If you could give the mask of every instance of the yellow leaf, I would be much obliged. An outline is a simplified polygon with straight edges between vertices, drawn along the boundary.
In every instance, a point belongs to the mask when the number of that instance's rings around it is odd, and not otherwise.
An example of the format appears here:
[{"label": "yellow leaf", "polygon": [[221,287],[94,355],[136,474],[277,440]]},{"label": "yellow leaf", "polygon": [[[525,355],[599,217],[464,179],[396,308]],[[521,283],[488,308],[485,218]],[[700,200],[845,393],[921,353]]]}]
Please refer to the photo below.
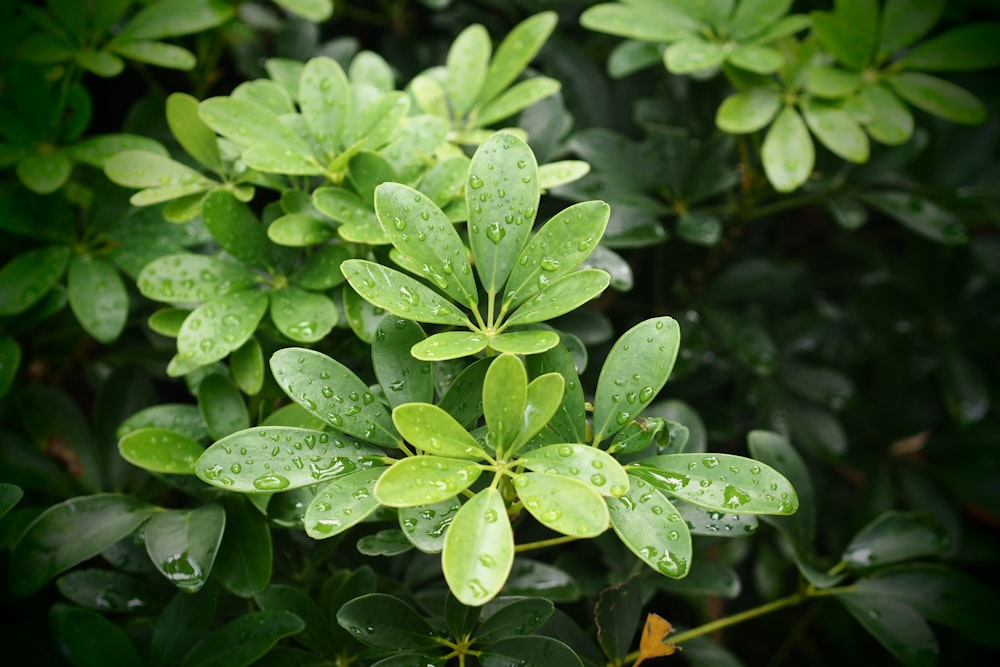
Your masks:
[{"label": "yellow leaf", "polygon": [[676,651],[676,646],[666,638],[673,630],[669,622],[655,613],[649,613],[647,617],[643,630],[640,642],[639,656],[632,667],[638,667],[645,659],[671,655]]}]

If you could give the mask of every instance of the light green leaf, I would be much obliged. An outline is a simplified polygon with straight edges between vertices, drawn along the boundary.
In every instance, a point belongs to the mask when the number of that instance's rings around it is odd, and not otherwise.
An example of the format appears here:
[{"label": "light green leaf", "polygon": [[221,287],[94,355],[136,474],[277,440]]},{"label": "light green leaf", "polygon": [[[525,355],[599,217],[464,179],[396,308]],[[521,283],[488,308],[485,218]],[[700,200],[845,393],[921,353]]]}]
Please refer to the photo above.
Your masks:
[{"label": "light green leaf", "polygon": [[127,22],[117,38],[144,39],[155,39],[185,35],[205,31],[223,23],[234,15],[236,8],[227,3],[216,0],[162,0],[147,5]]},{"label": "light green leaf", "polygon": [[135,150],[167,156],[168,152],[165,147],[156,140],[143,136],[121,133],[119,134],[104,134],[90,137],[79,142],[70,147],[70,154],[75,161],[80,162],[103,169],[107,160],[117,154],[129,150]]},{"label": "light green leaf", "polygon": [[40,248],[21,254],[6,262],[0,270],[0,316],[10,316],[23,312],[43,298],[61,278],[70,260],[71,252],[69,246],[53,245]]},{"label": "light green leaf", "polygon": [[262,348],[259,341],[255,338],[251,337],[246,343],[232,353],[230,357],[230,373],[237,387],[243,392],[251,396],[258,394],[263,386],[264,376],[264,368]]},{"label": "light green leaf", "polygon": [[265,292],[254,290],[244,290],[216,297],[195,309],[185,320],[178,334],[178,352],[177,363],[201,366],[223,358],[242,345],[253,334],[268,305],[268,297]]},{"label": "light green leaf", "polygon": [[296,91],[289,91],[280,82],[264,79],[257,79],[240,83],[232,92],[229,98],[223,98],[258,106],[278,117],[291,129],[304,138],[308,135],[307,128],[300,117],[290,115],[295,113],[294,97]]},{"label": "light green leaf", "polygon": [[768,88],[756,87],[733,94],[726,98],[719,107],[716,116],[716,125],[724,132],[735,134],[750,133],[761,129],[768,125],[778,113],[782,106],[781,97],[778,91]]},{"label": "light green leaf", "polygon": [[911,112],[893,92],[884,83],[862,88],[858,102],[863,116],[859,119],[871,137],[881,143],[889,145],[899,145],[905,143],[913,134],[914,120]]},{"label": "light green leaf", "polygon": [[195,55],[186,49],[175,45],[156,41],[130,39],[132,40],[115,40],[108,46],[109,50],[128,59],[161,67],[186,71],[192,70],[198,62]]},{"label": "light green leaf", "polygon": [[345,279],[343,274],[340,270],[341,263],[352,256],[348,248],[341,244],[328,244],[313,250],[305,261],[291,276],[291,282],[306,289],[317,291],[324,291],[340,285]]},{"label": "light green leaf", "polygon": [[833,67],[816,66],[809,69],[806,84],[806,88],[808,92],[819,97],[834,99],[843,98],[851,95],[862,85],[863,81],[861,74],[857,72],[851,72]]},{"label": "light green leaf", "polygon": [[623,78],[651,66],[662,62],[659,46],[653,43],[634,40],[626,40],[615,47],[608,56],[607,65],[607,72],[614,79]]},{"label": "light green leaf", "polygon": [[506,581],[512,567],[514,556],[514,541],[511,526],[504,502],[498,490],[490,486],[478,493],[458,510],[446,535],[442,556],[442,566],[445,578],[452,593],[461,602],[469,606],[481,606],[497,595]]},{"label": "light green leaf", "polygon": [[507,326],[535,323],[554,318],[569,312],[597,296],[606,289],[610,282],[610,274],[600,269],[582,269],[558,279],[526,301],[514,311],[506,322]]},{"label": "light green leaf", "polygon": [[320,340],[330,333],[338,319],[338,312],[333,302],[324,294],[307,291],[293,285],[288,286],[272,293],[270,311],[272,320],[280,332],[295,342],[313,343]]},{"label": "light green leaf", "polygon": [[596,537],[608,528],[610,521],[608,508],[600,494],[590,484],[569,476],[539,472],[530,472],[514,476],[514,486],[523,505],[540,523],[557,532],[567,535],[585,538]]},{"label": "light green leaf", "polygon": [[729,20],[729,28],[731,37],[735,40],[740,41],[753,37],[763,32],[785,16],[792,4],[792,0],[741,0],[736,6]]},{"label": "light green leaf", "polygon": [[586,484],[603,496],[621,497],[629,488],[629,479],[625,470],[617,460],[605,451],[583,444],[566,443],[550,445],[531,450],[521,457],[520,461],[528,468],[537,472],[554,473],[574,478]]},{"label": "light green leaf", "polygon": [[181,590],[190,593],[200,590],[211,572],[222,537],[225,524],[225,513],[222,507],[216,504],[206,504],[190,511],[170,510],[154,515],[146,525],[144,531],[144,542],[150,559],[159,572]]},{"label": "light green leaf", "polygon": [[9,586],[12,593],[24,595],[33,593],[58,574],[99,554],[140,527],[155,511],[154,507],[134,497],[117,494],[98,494],[73,498],[48,508],[35,518],[24,530],[10,555],[8,564]]},{"label": "light green leaf", "polygon": [[811,12],[812,28],[821,41],[840,62],[855,70],[862,70],[871,60],[875,53],[878,35],[878,5],[868,0],[837,0],[834,12]]},{"label": "light green leaf", "polygon": [[118,76],[124,70],[124,60],[106,50],[96,51],[91,48],[83,48],[73,52],[74,60],[79,67],[98,76],[109,78]]},{"label": "light green leaf", "polygon": [[894,599],[858,592],[849,592],[836,597],[863,627],[867,630],[906,667],[925,667],[931,665],[936,665],[939,651],[938,642],[932,630],[921,615],[913,607]]},{"label": "light green leaf", "polygon": [[990,69],[1000,65],[1000,22],[983,21],[960,26],[926,41],[914,47],[896,64],[906,69],[929,71],[968,71]]},{"label": "light green leaf", "polygon": [[153,427],[135,429],[123,436],[118,444],[119,453],[127,461],[141,468],[154,472],[189,475],[195,472],[195,463],[204,451],[204,447],[182,433],[165,428]]},{"label": "light green leaf", "polygon": [[468,251],[453,224],[430,198],[413,189],[399,183],[384,183],[375,190],[375,208],[381,227],[394,246],[418,268],[423,277],[460,303],[472,309],[478,304],[478,291],[468,258]]},{"label": "light green leaf", "polygon": [[671,42],[688,37],[701,27],[698,21],[675,5],[666,3],[643,3],[639,4],[603,3],[589,8],[580,16],[581,25],[591,30],[651,42]]},{"label": "light green leaf", "polygon": [[216,134],[201,119],[198,113],[199,103],[197,99],[184,93],[173,93],[166,100],[166,116],[171,132],[187,153],[204,166],[216,172],[223,169]]},{"label": "light green leaf", "polygon": [[523,364],[518,357],[511,354],[502,354],[492,362],[484,378],[483,393],[483,403],[484,415],[488,431],[487,440],[500,456],[513,443],[523,422],[527,399],[527,375]]},{"label": "light green leaf", "polygon": [[629,470],[632,475],[641,477],[655,487],[695,505],[711,510],[744,514],[792,514],[798,509],[798,499],[789,481],[770,466],[741,456],[722,454],[682,453],[657,456],[645,459]]},{"label": "light green leaf", "polygon": [[445,87],[453,116],[462,119],[472,107],[481,92],[487,75],[492,47],[489,35],[485,28],[479,24],[470,25],[458,35],[449,49],[446,60],[446,76]]},{"label": "light green leaf", "polygon": [[562,404],[566,381],[560,373],[552,372],[534,378],[527,387],[525,408],[520,426],[514,440],[509,449],[509,454],[512,455],[548,425]]},{"label": "light green leaf", "polygon": [[951,245],[960,245],[968,242],[968,233],[964,224],[951,212],[933,202],[918,195],[900,191],[871,192],[862,196],[862,200],[898,221],[913,231],[936,242]]},{"label": "light green leaf", "polygon": [[330,19],[333,14],[334,8],[333,0],[275,0],[276,4],[291,12],[300,16],[314,23],[323,23]]},{"label": "light green leaf", "polygon": [[394,409],[392,418],[400,434],[411,444],[417,448],[438,456],[465,459],[483,459],[486,455],[475,438],[448,413],[436,405],[425,403],[407,403]]},{"label": "light green leaf", "polygon": [[304,213],[293,213],[276,218],[267,228],[267,237],[276,244],[289,247],[307,247],[317,245],[337,235],[336,227],[325,221]]},{"label": "light green leaf", "polygon": [[664,61],[667,69],[674,74],[689,74],[712,69],[721,65],[726,58],[726,51],[723,45],[718,43],[705,41],[698,38],[688,37],[669,45],[664,54]]},{"label": "light green leaf", "polygon": [[746,44],[737,46],[726,54],[725,59],[727,63],[745,70],[759,74],[770,74],[778,71],[784,65],[784,57],[778,49],[767,46]]},{"label": "light green leaf", "polygon": [[202,213],[205,224],[209,231],[222,248],[244,263],[264,269],[269,268],[272,262],[271,247],[265,228],[249,206],[239,201],[228,191],[220,189],[209,193],[203,202]]},{"label": "light green leaf", "polygon": [[343,224],[339,231],[341,236],[348,241],[375,245],[389,243],[389,239],[384,234],[372,207],[364,201],[355,193],[340,187],[318,187],[313,193],[313,204],[322,213]]},{"label": "light green leaf", "polygon": [[544,330],[525,330],[499,334],[488,339],[488,347],[496,352],[524,355],[537,354],[553,348],[560,343],[560,335],[554,331]]},{"label": "light green leaf", "polygon": [[350,285],[366,300],[382,309],[403,318],[424,322],[465,326],[472,326],[466,316],[449,301],[417,280],[395,270],[367,260],[348,260],[342,263],[341,268]]},{"label": "light green leaf", "polygon": [[138,275],[137,286],[142,294],[152,300],[171,303],[188,303],[201,302],[251,287],[257,282],[257,275],[240,265],[210,256],[191,254],[177,254],[159,258],[146,265]]},{"label": "light green leaf", "polygon": [[88,333],[100,342],[106,343],[115,340],[124,328],[128,313],[128,297],[124,282],[118,272],[111,263],[104,259],[90,255],[72,257],[70,261],[67,276],[67,292],[70,305],[76,318]]},{"label": "light green leaf", "polygon": [[536,14],[524,20],[515,26],[498,46],[489,65],[485,81],[479,93],[477,104],[481,106],[493,100],[517,78],[534,58],[557,25],[557,14],[549,11]]},{"label": "light green leaf", "polygon": [[267,144],[250,146],[243,154],[243,161],[249,166],[259,171],[270,173],[297,175],[321,175],[325,173],[321,165],[310,153],[283,147]]},{"label": "light green leaf", "polygon": [[417,507],[442,502],[458,495],[478,479],[482,471],[479,464],[465,460],[435,456],[420,455],[403,459],[394,463],[380,478],[374,488],[374,492],[379,501],[389,507]]},{"label": "light green leaf", "polygon": [[687,525],[672,503],[657,490],[641,479],[632,476],[628,490],[622,497],[605,499],[609,508],[612,527],[623,543],[644,562],[656,571],[666,576],[679,579],[687,575],[692,557],[691,536]]},{"label": "light green leaf", "polygon": [[411,102],[409,96],[400,91],[391,91],[381,95],[351,117],[351,123],[347,129],[345,145],[363,141],[365,148],[375,151],[392,142],[398,135],[401,126],[409,112]]},{"label": "light green leaf", "polygon": [[441,81],[434,77],[427,74],[419,74],[409,84],[408,89],[413,96],[418,108],[426,114],[431,114],[446,119],[451,117],[445,90]]},{"label": "light green leaf", "polygon": [[331,58],[323,56],[311,59],[306,64],[302,72],[298,87],[298,97],[303,119],[327,157],[332,157],[341,147],[351,103],[350,85],[340,65]]},{"label": "light green leaf", "polygon": [[267,108],[256,103],[231,97],[213,97],[200,102],[199,114],[204,122],[217,132],[240,146],[247,147],[270,147],[282,151],[288,151],[288,155],[297,154],[307,156],[311,154],[310,147],[300,135],[280,121],[279,116]]},{"label": "light green leaf", "polygon": [[854,118],[847,112],[839,108],[826,104],[814,99],[809,99],[802,105],[802,114],[810,130],[831,152],[846,160],[857,163],[867,162],[869,154],[869,146],[868,137]]},{"label": "light green leaf", "polygon": [[351,437],[303,428],[279,426],[262,426],[242,430],[222,438],[202,453],[194,471],[205,482],[224,489],[241,493],[253,493],[283,491],[312,485],[375,466],[381,461],[382,451]]},{"label": "light green leaf", "polygon": [[57,149],[49,153],[34,153],[18,161],[16,167],[16,174],[23,185],[34,192],[40,194],[49,194],[61,188],[69,178],[72,171],[73,163],[67,151],[62,149]]},{"label": "light green leaf", "polygon": [[458,496],[454,496],[444,501],[429,505],[399,508],[398,513],[399,524],[406,538],[418,549],[426,553],[439,553],[443,550],[445,536],[455,514],[462,505]]},{"label": "light green leaf", "polygon": [[812,172],[815,158],[813,145],[807,128],[801,117],[793,107],[786,106],[777,116],[768,132],[763,145],[761,156],[768,179],[778,192],[790,192],[802,185]]},{"label": "light green leaf", "polygon": [[523,140],[507,132],[498,132],[482,143],[473,156],[466,183],[466,199],[469,217],[469,241],[480,280],[488,293],[500,293],[531,232],[540,198],[537,162],[532,151]]},{"label": "light green leaf", "polygon": [[130,433],[139,429],[149,427],[156,427],[173,431],[196,441],[207,438],[208,434],[197,406],[186,404],[160,404],[140,410],[121,423],[116,432],[116,437],[121,438]]},{"label": "light green leaf", "polygon": [[344,433],[371,442],[390,447],[396,447],[400,441],[385,406],[377,400],[362,380],[343,364],[319,352],[302,348],[282,348],[272,355],[270,364],[274,377],[285,393],[312,414]]},{"label": "light green leaf", "polygon": [[590,172],[590,164],[580,160],[561,160],[539,166],[539,175],[540,187],[544,191],[576,181]]},{"label": "light green leaf", "polygon": [[127,150],[110,157],[104,164],[105,173],[109,179],[120,185],[133,188],[156,188],[186,186],[200,186],[203,190],[218,183],[203,176],[200,172],[162,155],[144,150]]},{"label": "light green leaf", "polygon": [[594,401],[593,440],[595,445],[614,435],[646,408],[666,383],[675,362],[680,342],[680,331],[677,322],[669,317],[660,317],[647,320],[633,327],[620,337],[609,353],[600,374]]},{"label": "light green leaf", "polygon": [[610,214],[610,208],[606,202],[590,201],[572,205],[553,216],[533,237],[517,258],[507,282],[503,304],[508,308],[515,308],[562,277],[576,270],[593,251],[598,244],[606,229]]},{"label": "light green leaf", "polygon": [[363,83],[373,86],[380,91],[385,92],[395,90],[395,76],[391,67],[382,56],[372,51],[361,51],[354,56],[349,65],[348,76],[352,82]]},{"label": "light green leaf", "polygon": [[887,57],[912,44],[928,33],[941,17],[946,5],[946,0],[886,0],[883,6],[879,50],[879,56]]},{"label": "light green leaf", "polygon": [[538,101],[556,93],[560,89],[561,85],[559,81],[546,77],[534,77],[517,83],[483,106],[475,116],[473,126],[478,128],[487,127],[501,120],[508,118]]},{"label": "light green leaf", "polygon": [[986,109],[982,102],[974,95],[967,90],[940,78],[917,72],[900,72],[888,78],[888,82],[897,95],[914,106],[932,114],[953,122],[968,125],[977,125],[986,121]]},{"label": "light green leaf", "polygon": [[379,508],[380,504],[374,492],[374,487],[381,475],[389,469],[382,467],[376,467],[354,471],[337,479],[319,492],[306,510],[304,521],[306,534],[315,539],[325,539],[341,533],[367,518]]}]

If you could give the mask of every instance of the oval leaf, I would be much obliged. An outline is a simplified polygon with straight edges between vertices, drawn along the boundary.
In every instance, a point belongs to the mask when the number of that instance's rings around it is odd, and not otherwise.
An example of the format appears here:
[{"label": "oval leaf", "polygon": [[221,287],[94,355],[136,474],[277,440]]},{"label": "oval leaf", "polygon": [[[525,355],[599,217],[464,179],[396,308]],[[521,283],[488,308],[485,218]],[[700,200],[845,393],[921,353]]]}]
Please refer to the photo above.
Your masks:
[{"label": "oval leaf", "polygon": [[619,497],[625,493],[629,485],[629,479],[625,470],[615,458],[602,450],[587,445],[566,443],[546,446],[531,450],[519,459],[526,467],[537,472],[555,473],[574,478],[589,485],[601,495]]},{"label": "oval leaf", "polygon": [[119,452],[125,460],[141,468],[154,472],[191,475],[195,473],[195,463],[205,450],[203,446],[181,433],[164,428],[152,427],[145,427],[130,432],[121,439],[118,444]]},{"label": "oval leaf", "polygon": [[253,333],[264,314],[269,300],[265,292],[254,290],[245,290],[217,297],[195,309],[185,320],[179,332],[177,341],[178,353],[177,358],[180,363],[201,366],[221,359],[244,344]]},{"label": "oval leaf", "polygon": [[225,513],[220,505],[208,504],[190,511],[170,510],[154,515],[145,526],[144,540],[150,559],[162,575],[184,592],[197,592],[205,583],[211,571],[223,534],[225,523]]},{"label": "oval leaf", "polygon": [[481,606],[497,595],[505,583],[513,565],[514,553],[514,538],[505,504],[498,490],[491,487],[481,491],[458,510],[446,535],[442,556],[442,566],[445,578],[453,595],[461,602],[469,606]]},{"label": "oval leaf", "polygon": [[304,518],[305,532],[314,539],[324,539],[339,534],[362,521],[378,509],[380,504],[374,493],[374,487],[379,478],[387,469],[382,467],[359,470],[339,478],[321,490],[307,508]]},{"label": "oval leaf", "polygon": [[241,265],[213,257],[194,254],[177,254],[162,257],[151,262],[144,267],[137,278],[137,286],[143,295],[152,300],[170,303],[198,303],[253,286],[257,281],[257,275]]},{"label": "oval leaf", "polygon": [[456,496],[467,488],[479,477],[482,471],[479,465],[466,460],[447,458],[436,456],[415,456],[398,461],[382,474],[373,491],[381,504],[391,507],[414,507],[433,504],[445,501]]},{"label": "oval leaf", "polygon": [[688,528],[681,515],[661,493],[638,478],[632,476],[628,491],[619,498],[606,498],[610,513],[612,527],[625,545],[644,562],[656,571],[671,578],[683,578],[688,572],[692,556],[691,536]]},{"label": "oval leaf", "polygon": [[307,291],[294,286],[289,286],[271,293],[271,317],[279,331],[295,342],[312,343],[320,340],[330,333],[338,320],[338,312],[333,302],[323,294]]},{"label": "oval leaf", "polygon": [[454,496],[446,500],[429,505],[399,508],[398,513],[399,524],[406,538],[418,549],[426,553],[438,553],[443,550],[445,536],[455,514],[462,505],[459,496]]},{"label": "oval leaf", "polygon": [[424,403],[409,403],[396,407],[392,414],[392,420],[401,435],[415,447],[436,456],[478,460],[486,457],[486,453],[479,445],[475,438],[448,413],[436,405]]},{"label": "oval leaf", "polygon": [[107,260],[93,256],[87,255],[74,257],[70,262],[67,274],[67,293],[70,305],[77,319],[87,332],[100,342],[107,343],[116,339],[124,329],[128,313],[128,297],[124,282],[115,267]]},{"label": "oval leaf", "polygon": [[472,326],[466,316],[452,303],[420,282],[398,271],[370,261],[354,259],[345,261],[341,268],[348,282],[367,301],[389,312],[404,318],[423,322],[464,326]]},{"label": "oval leaf", "polygon": [[764,141],[761,156],[768,179],[778,192],[789,192],[796,189],[806,181],[811,173],[814,165],[814,148],[805,124],[801,117],[793,107],[787,106],[779,112]]},{"label": "oval leaf", "polygon": [[530,472],[514,476],[514,486],[523,505],[540,523],[557,532],[567,535],[584,538],[596,537],[608,528],[610,520],[607,505],[591,483],[567,476],[537,472]]}]

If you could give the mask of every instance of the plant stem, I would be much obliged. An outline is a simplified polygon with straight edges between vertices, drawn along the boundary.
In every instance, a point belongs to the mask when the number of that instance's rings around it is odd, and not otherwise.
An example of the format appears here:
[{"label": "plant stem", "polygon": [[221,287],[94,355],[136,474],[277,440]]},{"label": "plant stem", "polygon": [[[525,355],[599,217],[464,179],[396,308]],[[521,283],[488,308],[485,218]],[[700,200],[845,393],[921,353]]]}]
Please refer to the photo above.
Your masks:
[{"label": "plant stem", "polygon": [[516,545],[514,549],[515,553],[525,552],[530,550],[544,548],[574,541],[581,538],[565,535],[559,537]]}]

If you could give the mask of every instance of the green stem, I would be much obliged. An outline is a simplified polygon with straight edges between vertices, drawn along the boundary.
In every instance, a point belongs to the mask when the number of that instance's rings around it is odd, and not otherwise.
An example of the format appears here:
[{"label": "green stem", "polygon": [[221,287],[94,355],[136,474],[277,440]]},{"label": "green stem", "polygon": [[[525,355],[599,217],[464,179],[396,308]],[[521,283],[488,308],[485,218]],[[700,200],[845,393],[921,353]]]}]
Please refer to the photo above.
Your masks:
[{"label": "green stem", "polygon": [[536,549],[544,548],[574,541],[581,538],[564,535],[559,537],[516,545],[514,551],[518,553]]}]

